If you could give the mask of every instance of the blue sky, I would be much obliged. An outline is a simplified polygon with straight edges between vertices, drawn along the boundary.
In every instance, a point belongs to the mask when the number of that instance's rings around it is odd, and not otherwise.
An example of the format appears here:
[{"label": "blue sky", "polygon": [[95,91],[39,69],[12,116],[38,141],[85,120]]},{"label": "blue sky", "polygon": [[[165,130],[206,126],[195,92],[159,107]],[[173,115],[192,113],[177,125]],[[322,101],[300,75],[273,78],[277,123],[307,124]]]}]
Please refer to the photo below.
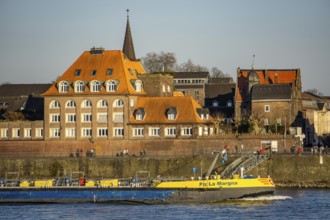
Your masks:
[{"label": "blue sky", "polygon": [[325,95],[330,96],[330,73],[328,66],[330,62],[330,1],[324,0],[249,0],[233,0],[229,1],[215,0],[168,0],[164,1],[148,0],[95,0],[91,1],[81,0],[0,0],[0,83],[50,83],[63,73],[80,55],[84,51],[94,46],[101,46],[108,50],[122,49],[126,22],[126,9],[130,8],[130,23],[137,57],[143,57],[149,52],[175,52],[179,64],[190,59],[195,63],[209,68],[216,67],[229,74],[236,79],[237,68],[251,68],[252,58],[255,54],[255,68],[279,69],[284,68],[301,68],[303,90],[316,88]]}]

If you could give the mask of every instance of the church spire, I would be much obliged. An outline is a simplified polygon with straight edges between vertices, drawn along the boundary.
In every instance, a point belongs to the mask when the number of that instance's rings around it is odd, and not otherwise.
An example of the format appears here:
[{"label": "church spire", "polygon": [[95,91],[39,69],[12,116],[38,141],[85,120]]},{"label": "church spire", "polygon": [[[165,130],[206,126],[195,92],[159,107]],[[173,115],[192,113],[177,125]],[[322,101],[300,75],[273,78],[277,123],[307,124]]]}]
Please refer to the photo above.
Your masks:
[{"label": "church spire", "polygon": [[127,9],[127,23],[124,42],[123,48],[123,52],[130,60],[135,61],[136,61],[136,59],[134,49],[133,41],[131,33],[130,25],[129,20],[129,9]]}]

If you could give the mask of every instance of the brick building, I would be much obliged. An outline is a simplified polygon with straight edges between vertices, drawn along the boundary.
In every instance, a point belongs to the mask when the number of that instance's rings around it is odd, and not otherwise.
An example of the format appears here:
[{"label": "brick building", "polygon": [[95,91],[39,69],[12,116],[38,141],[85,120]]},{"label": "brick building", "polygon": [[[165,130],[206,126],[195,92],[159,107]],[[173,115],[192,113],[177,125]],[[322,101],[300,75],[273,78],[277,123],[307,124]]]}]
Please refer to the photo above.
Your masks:
[{"label": "brick building", "polygon": [[301,90],[301,80],[300,69],[242,69],[238,68],[237,73],[237,80],[235,96],[235,117],[237,121],[253,116],[258,119],[265,128],[278,124],[283,125],[287,128],[292,127],[302,127],[302,113]]}]

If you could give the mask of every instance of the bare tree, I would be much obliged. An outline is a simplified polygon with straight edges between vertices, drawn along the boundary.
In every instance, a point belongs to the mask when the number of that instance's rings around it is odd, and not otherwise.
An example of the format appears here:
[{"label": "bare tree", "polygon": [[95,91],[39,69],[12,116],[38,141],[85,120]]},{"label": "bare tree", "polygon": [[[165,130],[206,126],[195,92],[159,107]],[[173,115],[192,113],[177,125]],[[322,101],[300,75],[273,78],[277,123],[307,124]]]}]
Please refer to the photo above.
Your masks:
[{"label": "bare tree", "polygon": [[210,72],[210,77],[213,78],[221,78],[226,77],[226,73],[225,75],[221,70],[216,67],[213,67]]},{"label": "bare tree", "polygon": [[188,72],[208,72],[208,68],[206,67],[194,64],[193,63],[190,58],[187,62],[183,63],[177,67],[177,71]]},{"label": "bare tree", "polygon": [[154,52],[152,52],[147,54],[146,55],[146,56],[142,58],[142,63],[146,71],[150,73],[155,72],[171,72],[175,70],[175,67],[177,64],[176,58],[174,53],[168,53],[170,52],[164,53],[166,52],[161,52],[158,54]]},{"label": "bare tree", "polygon": [[308,92],[318,96],[323,96],[323,94],[318,90],[314,88],[315,89],[309,89],[305,91]]}]

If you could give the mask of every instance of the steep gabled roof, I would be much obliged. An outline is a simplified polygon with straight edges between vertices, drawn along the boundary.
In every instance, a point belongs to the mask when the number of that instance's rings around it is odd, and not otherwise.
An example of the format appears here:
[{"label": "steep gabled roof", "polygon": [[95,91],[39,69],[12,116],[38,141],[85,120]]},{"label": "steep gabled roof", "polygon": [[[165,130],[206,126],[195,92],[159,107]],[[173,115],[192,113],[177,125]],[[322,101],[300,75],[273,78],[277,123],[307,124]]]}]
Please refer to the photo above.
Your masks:
[{"label": "steep gabled roof", "polygon": [[291,88],[290,84],[266,84],[262,85],[257,85],[253,86],[252,91],[252,101],[269,100],[290,100],[291,98]]},{"label": "steep gabled roof", "polygon": [[[130,118],[130,122],[133,124],[167,124],[190,123],[211,123],[210,119],[206,120],[201,120],[198,114],[197,110],[202,108],[192,97],[176,96],[174,97],[139,97],[136,105],[135,110],[142,108],[144,108],[145,116],[144,120],[136,120],[133,115]],[[175,120],[168,120],[166,116],[166,111],[172,108],[175,108],[177,112],[177,116]]]},{"label": "steep gabled roof", "polygon": [[[55,95],[59,95],[63,96],[75,94],[73,88],[73,83],[79,80],[84,82],[87,84],[94,80],[97,80],[103,83],[111,79],[119,82],[119,84],[117,92],[111,93],[116,95],[121,94],[145,94],[144,92],[140,93],[136,93],[131,82],[138,80],[137,75],[146,73],[145,72],[142,65],[139,61],[130,61],[120,50],[105,50],[92,48],[92,50],[83,52],[81,56],[60,76],[47,92],[43,94],[44,96]],[[59,93],[57,87],[57,83],[61,81],[66,81],[72,84],[71,85],[68,93]],[[87,95],[85,94],[94,95],[107,94],[104,88],[99,92],[90,92],[87,85],[84,92],[79,94]],[[107,75],[108,69],[112,69],[111,75]],[[75,75],[76,70],[80,70],[80,75]],[[96,74],[92,76],[91,72],[96,69]]]},{"label": "steep gabled roof", "polygon": [[297,81],[300,77],[300,69],[238,69],[238,73],[237,85],[238,89],[236,93],[236,101],[245,101],[247,98],[248,92],[247,94],[248,86],[248,77],[249,73],[253,71],[255,73],[256,73],[259,79],[259,84],[263,85],[264,84],[291,84]]}]

